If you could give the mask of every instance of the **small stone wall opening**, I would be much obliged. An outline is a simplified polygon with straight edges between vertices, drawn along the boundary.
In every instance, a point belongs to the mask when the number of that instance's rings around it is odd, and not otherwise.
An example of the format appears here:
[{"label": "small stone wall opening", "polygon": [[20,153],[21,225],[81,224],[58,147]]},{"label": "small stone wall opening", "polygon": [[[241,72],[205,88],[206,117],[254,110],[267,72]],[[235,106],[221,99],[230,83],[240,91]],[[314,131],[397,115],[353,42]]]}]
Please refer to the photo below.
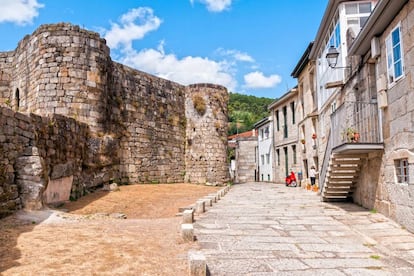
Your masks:
[{"label": "small stone wall opening", "polygon": [[18,88],[16,88],[15,95],[15,107],[16,111],[18,111],[20,106],[20,92]]}]

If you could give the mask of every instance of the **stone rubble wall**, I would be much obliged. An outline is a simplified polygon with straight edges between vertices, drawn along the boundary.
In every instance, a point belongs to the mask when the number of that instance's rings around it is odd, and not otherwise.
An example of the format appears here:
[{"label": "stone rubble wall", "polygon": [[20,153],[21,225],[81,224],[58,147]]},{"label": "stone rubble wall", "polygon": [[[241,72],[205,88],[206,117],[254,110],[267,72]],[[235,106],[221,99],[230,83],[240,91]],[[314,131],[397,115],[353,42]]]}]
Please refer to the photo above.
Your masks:
[{"label": "stone rubble wall", "polygon": [[0,52],[0,104],[11,106],[11,103],[9,98],[10,94],[9,90],[11,78],[11,69],[13,62],[13,58],[14,52]]},{"label": "stone rubble wall", "polygon": [[[60,24],[42,25],[31,35],[24,38],[19,44],[15,52],[14,65],[11,72],[11,87],[13,92],[19,89],[20,97],[19,111],[30,112],[45,116],[52,114],[63,114],[68,117],[72,117],[79,121],[86,123],[96,131],[102,131],[99,124],[106,119],[101,117],[104,112],[102,104],[107,86],[108,72],[111,62],[109,55],[109,48],[105,45],[105,40],[100,38],[99,34],[81,29],[77,26],[61,23]],[[14,103],[16,102],[15,96],[11,95]]]},{"label": "stone rubble wall", "polygon": [[71,176],[72,184],[68,192],[73,198],[77,198],[85,194],[88,189],[109,181],[119,179],[114,164],[117,160],[113,150],[118,147],[111,147],[106,138],[97,138],[92,135],[88,125],[80,123],[70,118],[55,114],[50,117],[43,117],[33,114],[26,114],[15,112],[7,107],[0,107],[0,217],[23,207],[27,209],[40,209],[45,202],[43,195],[51,181]]},{"label": "stone rubble wall", "polygon": [[[15,51],[0,53],[0,103],[2,107],[0,140],[3,140],[0,156],[0,164],[7,169],[1,177],[0,203],[3,213],[22,208],[38,209],[42,204],[68,200],[68,195],[75,199],[100,185],[114,182],[122,184],[137,183],[158,183],[197,182],[225,183],[228,179],[226,160],[227,132],[227,91],[224,87],[208,84],[185,86],[147,74],[112,61],[105,41],[96,33],[83,30],[71,24],[61,23],[41,26],[31,35],[26,36],[18,45]],[[199,115],[192,102],[194,94],[201,97],[205,105],[205,113]],[[11,128],[22,125],[24,135]],[[2,133],[9,133],[7,137]]]},{"label": "stone rubble wall", "polygon": [[[227,119],[227,110],[228,94],[226,88],[217,85],[209,84],[195,84],[187,87],[186,93],[185,106],[187,120],[186,137],[186,164],[185,181],[195,183],[223,183],[229,181],[229,175],[227,161],[227,132],[228,128]],[[204,103],[205,108],[202,108]]]},{"label": "stone rubble wall", "polygon": [[122,182],[139,183],[175,183],[184,181],[183,174],[185,170],[184,156],[185,152],[185,137],[186,119],[184,111],[184,99],[185,87],[181,85],[135,70],[123,65],[114,63],[112,93],[108,96],[111,101],[108,105],[110,116],[110,131],[119,135],[121,157],[120,169],[122,177]]}]

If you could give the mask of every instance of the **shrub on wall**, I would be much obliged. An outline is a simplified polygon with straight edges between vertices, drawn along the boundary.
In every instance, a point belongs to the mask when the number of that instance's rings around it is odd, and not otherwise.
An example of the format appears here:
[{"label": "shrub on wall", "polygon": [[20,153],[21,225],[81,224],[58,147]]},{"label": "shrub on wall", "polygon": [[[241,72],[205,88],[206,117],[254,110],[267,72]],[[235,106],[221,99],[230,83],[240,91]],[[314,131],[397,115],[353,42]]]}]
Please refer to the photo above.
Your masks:
[{"label": "shrub on wall", "polygon": [[193,101],[194,107],[200,116],[203,116],[205,114],[206,110],[206,105],[205,101],[202,96],[198,95],[194,95],[192,99]]}]

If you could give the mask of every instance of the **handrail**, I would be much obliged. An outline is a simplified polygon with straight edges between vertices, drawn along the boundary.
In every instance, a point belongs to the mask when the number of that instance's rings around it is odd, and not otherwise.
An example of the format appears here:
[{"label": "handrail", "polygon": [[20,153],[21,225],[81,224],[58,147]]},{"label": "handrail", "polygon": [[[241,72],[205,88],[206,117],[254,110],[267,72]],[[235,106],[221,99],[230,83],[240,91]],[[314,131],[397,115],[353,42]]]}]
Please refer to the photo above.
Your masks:
[{"label": "handrail", "polygon": [[325,182],[325,179],[328,167],[329,161],[331,154],[333,146],[332,139],[331,131],[329,131],[327,135],[327,137],[328,137],[324,155],[319,176],[319,192],[322,193]]}]

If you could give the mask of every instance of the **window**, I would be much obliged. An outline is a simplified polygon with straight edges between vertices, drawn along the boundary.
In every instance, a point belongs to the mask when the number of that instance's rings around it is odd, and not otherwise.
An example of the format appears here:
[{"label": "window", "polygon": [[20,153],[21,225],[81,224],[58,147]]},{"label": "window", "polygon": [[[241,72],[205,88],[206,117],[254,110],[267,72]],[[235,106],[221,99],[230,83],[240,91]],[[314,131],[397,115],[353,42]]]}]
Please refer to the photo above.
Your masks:
[{"label": "window", "polygon": [[296,145],[292,145],[293,157],[293,163],[296,164],[297,164],[297,158]]},{"label": "window", "polygon": [[267,126],[264,131],[264,136],[267,140],[269,137],[269,127]]},{"label": "window", "polygon": [[389,85],[394,83],[403,76],[404,72],[403,66],[402,51],[401,35],[400,26],[397,26],[386,39],[386,47],[387,63],[388,81]]},{"label": "window", "polygon": [[408,183],[409,181],[409,172],[408,159],[397,159],[396,161],[395,159],[395,164],[397,180],[398,183]]},{"label": "window", "polygon": [[328,49],[330,46],[334,46],[335,48],[339,48],[341,43],[340,34],[340,26],[339,21],[336,25],[334,30],[329,40]]},{"label": "window", "polygon": [[265,161],[264,160],[264,155],[261,155],[261,162],[263,166],[264,164]]},{"label": "window", "polygon": [[270,174],[266,175],[268,176],[268,181],[270,181]]},{"label": "window", "polygon": [[354,32],[356,36],[366,23],[370,15],[373,8],[373,4],[365,2],[363,3],[349,3],[345,4],[345,13],[347,18],[347,22],[348,28],[351,28]]},{"label": "window", "polygon": [[280,129],[279,116],[279,111],[277,110],[275,111],[276,115],[276,125],[277,123],[276,128],[277,126],[277,131],[281,130]]},{"label": "window", "polygon": [[291,102],[290,106],[291,104],[292,119],[292,124],[295,124],[295,103],[293,102]]},{"label": "window", "polygon": [[262,129],[261,128],[259,133],[260,137],[260,140],[263,140],[264,138],[264,130]]},{"label": "window", "polygon": [[287,117],[287,106],[284,106],[282,110],[284,119],[283,132],[283,138],[288,138],[288,131],[287,120],[288,122]]},{"label": "window", "polygon": [[266,163],[269,164],[270,164],[270,155],[268,152],[266,155]]},{"label": "window", "polygon": [[280,150],[278,149],[276,149],[277,163],[278,166],[280,166]]}]

